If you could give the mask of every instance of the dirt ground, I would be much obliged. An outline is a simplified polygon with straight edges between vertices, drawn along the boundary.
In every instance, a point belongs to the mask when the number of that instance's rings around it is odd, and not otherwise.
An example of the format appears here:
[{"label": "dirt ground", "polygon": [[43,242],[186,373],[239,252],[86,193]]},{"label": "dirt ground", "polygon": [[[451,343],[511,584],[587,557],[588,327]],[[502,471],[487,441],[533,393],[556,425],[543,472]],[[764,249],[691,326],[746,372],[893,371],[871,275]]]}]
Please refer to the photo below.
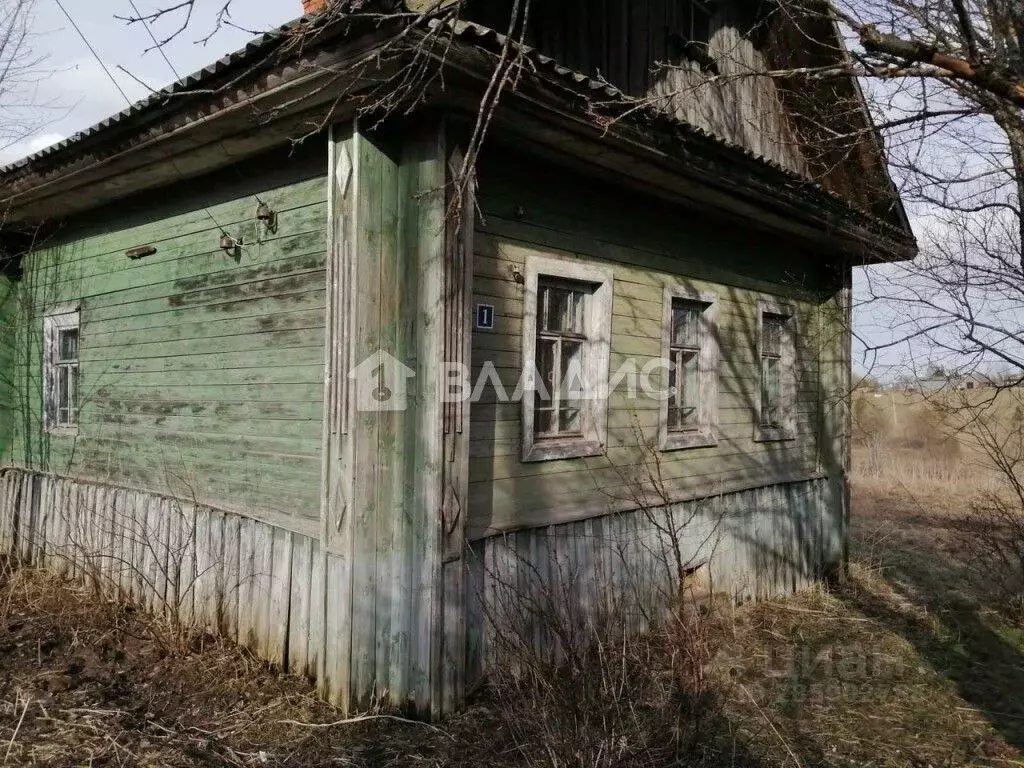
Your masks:
[{"label": "dirt ground", "polygon": [[175,634],[138,611],[96,602],[88,592],[35,571],[23,570],[3,576],[0,601],[0,766],[165,766],[474,765],[474,740],[457,737],[462,723],[474,723],[469,714],[445,724],[445,731],[424,724],[374,720],[330,727],[304,725],[330,723],[342,717],[335,709],[317,699],[309,682],[277,673],[239,648],[210,637],[192,637],[187,647],[179,646]]},{"label": "dirt ground", "polygon": [[[845,584],[728,612],[716,643],[717,653],[710,667],[720,705],[714,738],[692,760],[668,763],[758,766],[897,766],[1024,765],[1024,640],[1020,631],[1001,622],[973,586],[953,525],[958,502],[866,486],[855,489],[853,564]],[[97,601],[81,589],[26,569],[0,575],[0,766],[312,766],[523,766],[526,752],[493,699],[476,701],[466,713],[435,726],[385,719],[336,724],[341,714],[316,698],[309,682],[275,673],[243,651],[209,637],[192,638],[184,647],[161,625],[138,612]],[[607,765],[650,765],[635,759]]]}]

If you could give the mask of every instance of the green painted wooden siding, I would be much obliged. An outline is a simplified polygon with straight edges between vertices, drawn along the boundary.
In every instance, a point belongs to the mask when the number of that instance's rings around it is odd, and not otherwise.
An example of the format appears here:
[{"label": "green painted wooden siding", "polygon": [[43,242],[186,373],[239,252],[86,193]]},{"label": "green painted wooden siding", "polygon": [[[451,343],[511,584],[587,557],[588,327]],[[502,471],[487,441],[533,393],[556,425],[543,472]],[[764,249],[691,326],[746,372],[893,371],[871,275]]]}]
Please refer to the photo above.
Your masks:
[{"label": "green painted wooden siding", "polygon": [[[727,230],[594,184],[586,186],[565,178],[545,180],[541,170],[534,176],[491,165],[481,175],[482,222],[476,230],[474,302],[495,305],[495,330],[475,330],[473,340],[474,376],[488,360],[494,364],[508,393],[513,391],[522,367],[523,286],[519,278],[529,254],[580,260],[614,268],[611,372],[630,359],[639,367],[661,355],[664,285],[673,284],[717,294],[720,347],[717,447],[657,452],[659,403],[649,398],[628,399],[623,390],[614,391],[609,404],[606,456],[531,463],[520,462],[521,412],[519,403],[499,403],[487,397],[472,406],[471,499],[472,535],[605,513],[614,505],[627,506],[640,489],[653,492],[645,469],[637,467],[657,454],[665,489],[674,498],[786,481],[813,475],[822,463],[821,449],[834,443],[820,440],[819,378],[822,302],[837,289],[823,259],[736,227]],[[800,330],[796,346],[797,412],[795,441],[754,442],[754,425],[759,391],[758,300],[781,297],[795,305]],[[653,445],[653,451],[640,451],[642,441]]]},{"label": "green painted wooden siding", "polygon": [[[208,178],[116,212],[103,212],[90,221],[70,224],[45,247],[25,256],[23,288],[32,298],[32,326],[21,329],[19,347],[21,388],[29,393],[15,415],[14,448],[4,459],[67,474],[176,494],[228,509],[296,520],[300,529],[311,528],[319,517],[320,458],[324,351],[326,236],[326,186],[321,145],[319,159],[289,159],[286,155],[251,165],[224,184]],[[81,302],[81,417],[78,437],[47,435],[41,425],[41,319],[47,308],[65,302]],[[255,220],[256,194],[279,214],[276,233]],[[220,227],[244,241],[238,259],[220,248]],[[124,251],[140,245],[156,245],[158,252],[132,262]]]},{"label": "green painted wooden siding", "polygon": [[4,276],[0,276],[0,462],[11,455],[13,449],[17,395],[16,336],[19,304],[18,283]]}]

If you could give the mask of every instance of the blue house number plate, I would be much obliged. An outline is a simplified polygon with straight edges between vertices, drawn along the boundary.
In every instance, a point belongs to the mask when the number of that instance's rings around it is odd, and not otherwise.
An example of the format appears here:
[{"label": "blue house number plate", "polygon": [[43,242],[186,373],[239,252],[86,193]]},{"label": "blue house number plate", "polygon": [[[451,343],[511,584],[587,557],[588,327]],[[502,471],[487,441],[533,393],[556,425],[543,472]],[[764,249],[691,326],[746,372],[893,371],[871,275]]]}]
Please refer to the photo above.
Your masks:
[{"label": "blue house number plate", "polygon": [[494,306],[486,304],[478,304],[476,308],[476,328],[481,329],[494,329]]}]

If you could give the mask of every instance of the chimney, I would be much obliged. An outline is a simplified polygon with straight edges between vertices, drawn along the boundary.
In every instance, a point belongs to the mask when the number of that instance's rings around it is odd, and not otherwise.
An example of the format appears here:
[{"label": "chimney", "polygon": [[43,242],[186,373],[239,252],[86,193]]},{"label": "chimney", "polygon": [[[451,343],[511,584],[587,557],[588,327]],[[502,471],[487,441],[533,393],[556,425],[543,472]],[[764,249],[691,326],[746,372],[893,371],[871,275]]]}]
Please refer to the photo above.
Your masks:
[{"label": "chimney", "polygon": [[327,0],[302,0],[303,12],[305,14],[317,13],[323,10],[327,4]]}]

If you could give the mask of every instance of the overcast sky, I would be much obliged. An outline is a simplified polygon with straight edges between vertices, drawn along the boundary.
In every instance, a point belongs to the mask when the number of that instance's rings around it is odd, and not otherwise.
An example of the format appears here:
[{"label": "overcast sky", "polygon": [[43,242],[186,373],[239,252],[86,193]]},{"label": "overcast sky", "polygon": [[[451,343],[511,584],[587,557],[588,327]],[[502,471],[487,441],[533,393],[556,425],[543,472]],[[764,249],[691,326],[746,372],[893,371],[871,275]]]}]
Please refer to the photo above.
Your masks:
[{"label": "overcast sky", "polygon": [[[35,0],[33,53],[47,57],[36,90],[22,95],[22,100],[35,103],[38,127],[32,136],[0,150],[0,164],[7,163],[70,136],[125,108],[128,104],[57,5],[56,0]],[[155,90],[178,79],[157,51],[144,52],[153,44],[141,24],[128,25],[115,17],[133,15],[130,0],[61,0],[63,5],[132,102],[147,96],[150,90],[117,67],[125,69]],[[165,48],[169,61],[182,77],[243,46],[253,35],[237,28],[223,27],[206,45],[195,42],[213,29],[216,15],[225,0],[196,0],[196,11],[188,30]],[[301,0],[233,0],[231,22],[247,30],[265,31],[302,15]],[[158,37],[165,37],[180,25],[182,17],[167,17],[152,26]],[[142,13],[177,4],[177,0],[133,0]]]}]

